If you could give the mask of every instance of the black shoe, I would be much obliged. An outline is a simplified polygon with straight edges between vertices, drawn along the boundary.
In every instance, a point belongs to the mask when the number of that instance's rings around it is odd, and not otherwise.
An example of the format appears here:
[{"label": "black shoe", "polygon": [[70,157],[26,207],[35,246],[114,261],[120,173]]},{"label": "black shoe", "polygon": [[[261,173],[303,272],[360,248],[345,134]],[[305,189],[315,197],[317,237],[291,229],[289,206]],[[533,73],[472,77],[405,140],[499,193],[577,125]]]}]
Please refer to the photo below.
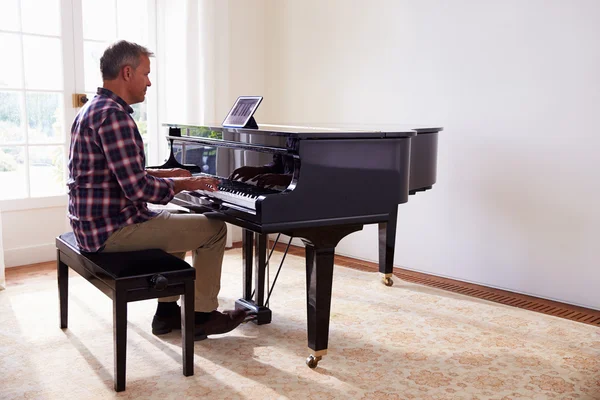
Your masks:
[{"label": "black shoe", "polygon": [[[217,311],[212,311],[209,318],[205,323],[195,324],[194,341],[206,340],[208,335],[221,334],[229,332],[237,327],[249,317],[247,310],[227,310],[222,313]],[[169,333],[175,330],[181,330],[181,309],[177,305],[178,312],[170,313],[166,316],[155,314],[152,323],[152,333],[155,335],[161,335]]]},{"label": "black shoe", "polygon": [[235,309],[237,310],[227,310],[223,312],[212,311],[208,320],[202,324],[196,324],[195,329],[195,340],[204,340],[208,335],[223,334],[231,331],[237,327],[249,317],[249,314],[247,310]]},{"label": "black shoe", "polygon": [[[174,329],[181,329],[181,307],[175,303],[169,311],[168,313],[159,314],[157,309],[157,312],[152,320],[152,333],[155,335],[164,335],[170,332]],[[158,303],[161,304],[166,304],[164,303]],[[167,307],[171,307],[170,305]]]},{"label": "black shoe", "polygon": [[[166,315],[155,314],[152,323],[152,333],[157,336],[167,334],[175,330],[181,330],[181,308],[177,304],[176,309],[174,308]],[[195,325],[194,334],[194,341],[199,341],[207,338],[207,334],[199,327],[204,325]]]},{"label": "black shoe", "polygon": [[167,316],[161,316],[157,314],[154,315],[152,323],[152,333],[155,335],[161,335],[169,333],[173,330],[181,330],[181,315],[180,308],[181,307],[177,306],[178,312],[174,312]]}]

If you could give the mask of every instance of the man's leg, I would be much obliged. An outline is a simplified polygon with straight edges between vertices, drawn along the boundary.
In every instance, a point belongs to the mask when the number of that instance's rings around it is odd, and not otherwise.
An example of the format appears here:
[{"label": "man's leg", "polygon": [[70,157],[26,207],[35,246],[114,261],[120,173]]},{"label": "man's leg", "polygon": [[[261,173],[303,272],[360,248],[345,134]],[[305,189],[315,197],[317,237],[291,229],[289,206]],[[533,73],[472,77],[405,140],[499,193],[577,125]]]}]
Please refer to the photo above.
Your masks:
[{"label": "man's leg", "polygon": [[[224,222],[207,218],[200,214],[172,214],[163,210],[157,217],[143,223],[127,226],[112,234],[107,241],[103,251],[108,252],[131,251],[157,248],[180,257],[188,251],[193,251],[193,266],[196,270],[196,282],[195,305],[196,311],[207,312],[214,310],[218,307],[218,295],[220,288],[221,269],[226,237],[226,226]],[[177,297],[162,298],[162,301],[176,301]]]},{"label": "man's leg", "polygon": [[[152,321],[152,333],[156,335],[160,335],[169,333],[173,330],[179,330],[181,327],[181,309],[177,303],[180,296],[171,296],[169,297],[164,297],[158,298],[158,306]],[[185,260],[187,252],[169,253],[183,260]]]},{"label": "man's leg", "polygon": [[[244,316],[240,313],[229,313],[223,314],[214,312],[218,306],[218,297],[221,281],[221,267],[227,231],[225,223],[221,221],[207,218],[200,214],[173,214],[163,211],[157,217],[143,223],[125,227],[111,235],[105,244],[104,252],[129,251],[157,248],[181,257],[187,251],[192,250],[193,265],[196,269],[195,296],[196,323],[204,325],[198,329],[209,334],[224,333],[236,327],[242,321]],[[175,322],[169,322],[167,328],[156,334],[171,332],[170,326],[174,326]],[[168,297],[161,300],[171,302],[176,301],[178,297]],[[165,303],[164,309],[170,315],[175,315],[175,310],[168,310]],[[161,309],[159,304],[158,316]],[[171,308],[176,306],[172,303]]]}]

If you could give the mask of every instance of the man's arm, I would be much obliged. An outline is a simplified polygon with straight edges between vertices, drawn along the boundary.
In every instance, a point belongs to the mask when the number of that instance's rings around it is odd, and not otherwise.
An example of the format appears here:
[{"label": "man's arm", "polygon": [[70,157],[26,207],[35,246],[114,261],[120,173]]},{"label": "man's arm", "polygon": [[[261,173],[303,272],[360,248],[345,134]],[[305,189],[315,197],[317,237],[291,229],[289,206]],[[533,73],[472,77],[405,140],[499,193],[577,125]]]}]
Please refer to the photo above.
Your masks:
[{"label": "man's arm", "polygon": [[183,169],[179,168],[159,169],[150,169],[146,168],[146,173],[152,176],[160,178],[166,178],[187,177],[191,177],[192,175],[190,171]]},{"label": "man's arm", "polygon": [[143,143],[138,133],[135,123],[128,114],[121,112],[114,112],[109,114],[98,130],[98,139],[106,158],[107,165],[117,180],[125,196],[132,201],[140,201],[161,204],[166,204],[174,197],[174,183],[172,179],[157,178],[147,174],[144,165]]}]

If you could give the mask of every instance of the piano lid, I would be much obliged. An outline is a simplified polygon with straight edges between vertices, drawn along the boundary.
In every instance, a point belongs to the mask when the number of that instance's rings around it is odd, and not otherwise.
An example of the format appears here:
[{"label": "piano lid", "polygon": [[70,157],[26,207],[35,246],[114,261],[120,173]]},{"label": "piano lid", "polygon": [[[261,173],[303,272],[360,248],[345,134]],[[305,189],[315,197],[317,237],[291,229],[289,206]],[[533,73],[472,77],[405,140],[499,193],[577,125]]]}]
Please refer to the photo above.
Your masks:
[{"label": "piano lid", "polygon": [[363,125],[354,127],[338,126],[282,125],[260,124],[258,129],[238,128],[231,128],[223,127],[219,124],[193,125],[170,124],[166,122],[165,127],[180,128],[182,136],[210,137],[212,132],[217,133],[227,132],[231,133],[252,134],[257,134],[275,136],[282,136],[296,138],[301,140],[308,139],[364,139],[395,138],[407,138],[417,136],[417,130],[413,129],[408,126],[397,127],[391,126],[385,126],[385,129],[374,128],[368,125]]},{"label": "piano lid", "polygon": [[314,123],[312,125],[324,128],[349,129],[351,130],[368,131],[393,132],[402,132],[408,130],[415,130],[418,134],[427,133],[436,133],[442,131],[443,127],[436,125],[413,124],[401,123],[403,124],[387,123],[345,123],[341,124],[327,123]]}]

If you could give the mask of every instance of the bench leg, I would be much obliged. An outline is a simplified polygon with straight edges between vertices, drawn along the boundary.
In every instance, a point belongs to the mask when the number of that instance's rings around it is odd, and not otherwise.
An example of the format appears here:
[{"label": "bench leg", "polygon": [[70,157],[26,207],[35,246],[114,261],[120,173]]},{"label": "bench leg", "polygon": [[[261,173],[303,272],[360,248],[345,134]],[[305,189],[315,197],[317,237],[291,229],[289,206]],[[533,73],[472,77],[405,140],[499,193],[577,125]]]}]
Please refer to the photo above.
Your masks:
[{"label": "bench leg", "polygon": [[65,330],[68,326],[68,266],[64,263],[60,261],[60,252],[61,251],[57,250],[57,277],[59,297],[60,321],[60,328]]},{"label": "bench leg", "polygon": [[126,368],[126,353],[127,331],[127,310],[126,291],[116,289],[113,301],[113,325],[114,347],[114,389],[118,392],[125,390]]},{"label": "bench leg", "polygon": [[194,314],[195,310],[194,301],[194,281],[189,280],[185,282],[185,293],[182,297],[181,305],[182,337],[183,376],[192,376],[194,373],[194,335],[195,331]]}]

